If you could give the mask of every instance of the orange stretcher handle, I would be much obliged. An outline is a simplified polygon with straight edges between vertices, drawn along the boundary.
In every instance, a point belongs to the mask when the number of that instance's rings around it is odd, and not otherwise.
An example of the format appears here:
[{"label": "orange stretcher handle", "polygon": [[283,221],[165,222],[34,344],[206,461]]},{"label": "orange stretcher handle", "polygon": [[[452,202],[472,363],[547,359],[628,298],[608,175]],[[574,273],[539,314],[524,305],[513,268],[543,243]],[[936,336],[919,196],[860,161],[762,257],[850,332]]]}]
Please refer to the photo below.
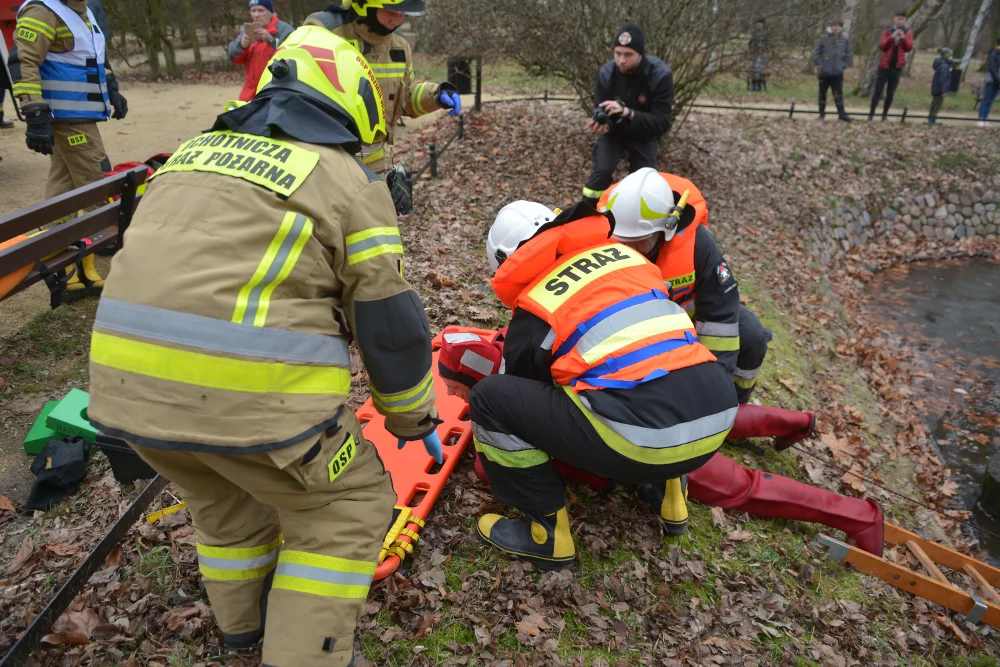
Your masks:
[{"label": "orange stretcher handle", "polygon": [[[442,444],[443,463],[440,468],[420,443],[414,442],[401,449],[397,448],[397,438],[385,429],[384,419],[375,409],[370,398],[356,413],[361,424],[364,437],[375,445],[386,470],[390,472],[398,506],[410,508],[413,515],[426,521],[438,497],[472,437],[472,426],[469,420],[467,403],[459,397],[447,395],[446,386],[438,374],[437,361],[441,339],[439,334],[433,341],[432,371],[437,399],[436,406],[442,423],[436,428]],[[377,566],[374,579],[381,580],[396,570],[401,562],[399,556],[391,555]],[[496,334],[494,330],[462,328],[462,330],[490,337]],[[411,522],[405,527],[417,534],[420,530],[420,526]],[[401,534],[398,539],[404,543],[412,543],[411,537]]]}]

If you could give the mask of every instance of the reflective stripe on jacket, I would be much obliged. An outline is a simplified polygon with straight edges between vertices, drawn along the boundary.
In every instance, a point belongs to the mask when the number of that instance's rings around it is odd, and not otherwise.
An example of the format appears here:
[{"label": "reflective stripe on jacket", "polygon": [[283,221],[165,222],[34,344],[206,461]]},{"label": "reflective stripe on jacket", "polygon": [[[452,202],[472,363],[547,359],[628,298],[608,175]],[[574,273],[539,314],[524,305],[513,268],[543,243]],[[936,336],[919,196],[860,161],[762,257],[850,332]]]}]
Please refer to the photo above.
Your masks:
[{"label": "reflective stripe on jacket", "polygon": [[61,19],[72,34],[75,49],[66,53],[48,52],[39,70],[41,79],[41,95],[51,108],[54,120],[83,120],[104,121],[108,119],[111,109],[105,73],[105,37],[96,26],[96,20],[88,8],[86,23],[80,15],[58,0],[37,0]]},{"label": "reflective stripe on jacket", "polygon": [[[664,375],[669,371],[716,359],[709,351],[699,344],[690,318],[664,293],[658,271],[641,255],[628,247],[606,239],[609,223],[604,216],[592,216],[577,220],[547,232],[543,236],[586,237],[586,228],[595,228],[605,233],[605,241],[575,248],[544,269],[516,298],[513,307],[526,309],[552,326],[552,375],[557,384],[572,386],[574,391],[608,388],[626,389]],[[506,261],[513,261],[523,249],[531,251],[531,241]]]}]

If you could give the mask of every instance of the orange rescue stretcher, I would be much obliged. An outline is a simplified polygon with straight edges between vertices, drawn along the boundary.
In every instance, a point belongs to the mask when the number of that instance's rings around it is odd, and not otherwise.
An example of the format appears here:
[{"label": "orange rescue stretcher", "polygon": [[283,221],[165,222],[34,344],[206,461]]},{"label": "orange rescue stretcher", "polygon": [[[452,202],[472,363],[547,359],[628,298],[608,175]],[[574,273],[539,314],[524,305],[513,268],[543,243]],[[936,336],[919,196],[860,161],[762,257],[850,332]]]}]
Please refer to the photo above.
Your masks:
[{"label": "orange rescue stretcher", "polygon": [[[438,373],[437,360],[441,339],[440,334],[433,339],[432,371],[434,379],[439,417],[444,422],[436,428],[442,444],[443,464],[439,466],[419,442],[410,443],[400,451],[397,446],[397,438],[385,429],[384,418],[376,411],[370,398],[356,413],[366,439],[374,444],[383,463],[390,474],[397,499],[393,520],[383,544],[374,578],[381,580],[396,570],[413,547],[436,501],[472,436],[472,426],[469,420],[468,405],[463,399],[447,395],[446,388]],[[464,327],[463,330],[487,336],[492,335],[496,331]]]}]

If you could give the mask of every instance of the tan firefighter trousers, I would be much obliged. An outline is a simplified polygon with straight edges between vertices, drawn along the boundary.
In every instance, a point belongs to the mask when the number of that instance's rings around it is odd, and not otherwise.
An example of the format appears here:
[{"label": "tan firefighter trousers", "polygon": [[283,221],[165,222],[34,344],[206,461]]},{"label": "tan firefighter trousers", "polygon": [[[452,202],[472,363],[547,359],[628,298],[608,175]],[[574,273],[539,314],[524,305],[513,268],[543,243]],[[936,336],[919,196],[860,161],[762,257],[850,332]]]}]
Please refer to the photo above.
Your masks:
[{"label": "tan firefighter trousers", "polygon": [[44,194],[46,199],[53,197],[101,180],[105,176],[100,164],[106,155],[102,139],[96,123],[52,123],[53,153],[50,157],[50,168]]},{"label": "tan firefighter trousers", "polygon": [[270,667],[343,667],[352,663],[354,631],[366,600],[378,555],[392,515],[395,494],[374,446],[362,438],[357,420],[349,412],[339,431],[267,453],[239,455],[220,455],[133,447],[155,469],[175,483],[191,511],[197,542],[199,565],[216,619],[229,646],[251,646],[263,634],[263,665]]}]

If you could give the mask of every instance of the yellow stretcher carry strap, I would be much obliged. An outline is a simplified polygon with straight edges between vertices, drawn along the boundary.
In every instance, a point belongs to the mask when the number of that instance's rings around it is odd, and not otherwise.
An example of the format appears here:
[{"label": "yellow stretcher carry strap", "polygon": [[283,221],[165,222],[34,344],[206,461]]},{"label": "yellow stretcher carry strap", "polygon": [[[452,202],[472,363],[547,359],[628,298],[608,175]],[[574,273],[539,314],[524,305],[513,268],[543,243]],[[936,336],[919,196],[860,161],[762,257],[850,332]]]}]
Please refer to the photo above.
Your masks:
[{"label": "yellow stretcher carry strap", "polygon": [[[423,519],[413,514],[410,508],[395,506],[394,511],[394,518],[383,542],[378,562],[381,563],[390,556],[396,556],[402,561],[408,553],[412,552],[414,543],[419,539],[417,529],[424,527],[425,523]],[[409,541],[402,540],[401,536],[409,537]],[[416,529],[409,529],[410,524]]]}]

